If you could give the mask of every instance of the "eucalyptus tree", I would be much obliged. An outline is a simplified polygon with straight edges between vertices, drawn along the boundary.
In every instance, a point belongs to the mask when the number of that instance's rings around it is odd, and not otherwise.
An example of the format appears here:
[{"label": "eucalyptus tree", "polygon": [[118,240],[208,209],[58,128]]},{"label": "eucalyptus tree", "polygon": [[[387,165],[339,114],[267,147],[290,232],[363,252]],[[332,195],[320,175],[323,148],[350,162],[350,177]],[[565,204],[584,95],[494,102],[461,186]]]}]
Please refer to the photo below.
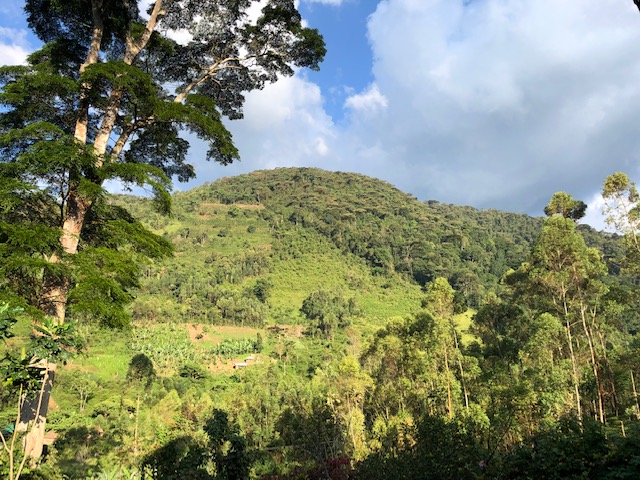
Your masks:
[{"label": "eucalyptus tree", "polygon": [[363,352],[361,360],[365,370],[373,380],[373,386],[365,397],[365,413],[373,423],[378,423],[381,431],[387,429],[399,420],[412,416],[414,420],[426,414],[453,418],[463,396],[463,388],[452,366],[458,357],[449,323],[435,316],[427,310],[421,310],[412,317],[402,321],[391,322],[377,332],[368,348]]},{"label": "eucalyptus tree", "polygon": [[575,221],[584,213],[583,205],[564,192],[554,194],[545,211],[548,216],[532,250],[529,262],[524,263],[517,272],[512,273],[507,280],[515,290],[520,290],[520,299],[527,299],[530,307],[539,312],[546,312],[557,316],[563,321],[566,337],[566,351],[571,362],[575,406],[578,417],[582,417],[582,361],[577,348],[582,345],[588,346],[587,358],[592,371],[596,392],[595,398],[597,414],[600,421],[604,423],[604,392],[602,380],[600,359],[593,333],[599,330],[603,295],[608,291],[602,280],[608,271],[597,249],[587,247],[583,238],[576,229]]},{"label": "eucalyptus tree", "polygon": [[606,222],[625,237],[627,248],[627,267],[632,271],[637,270],[640,263],[640,195],[634,182],[625,173],[617,172],[607,177],[603,184],[602,195],[606,205],[603,212],[606,217]]},{"label": "eucalyptus tree", "polygon": [[238,151],[221,119],[240,119],[246,92],[261,88],[283,76],[290,76],[298,66],[317,69],[326,51],[318,30],[305,27],[293,0],[154,0],[148,3],[129,0],[25,0],[29,26],[45,45],[28,58],[27,64],[0,68],[0,253],[3,279],[0,283],[5,296],[18,298],[63,322],[68,306],[118,324],[124,320],[122,305],[130,298],[126,290],[136,283],[135,257],[167,255],[170,245],[146,231],[124,211],[109,205],[104,182],[120,181],[127,185],[147,186],[154,191],[157,208],[168,210],[171,177],[185,181],[195,176],[194,167],[186,162],[188,143],[180,134],[187,131],[208,143],[207,159],[226,165],[238,159]]},{"label": "eucalyptus tree", "polygon": [[[640,195],[635,182],[631,181],[628,175],[622,172],[617,172],[610,175],[604,180],[602,194],[605,204],[603,212],[607,223],[623,236],[626,249],[623,265],[623,271],[631,277],[631,283],[637,286],[637,278],[640,271]],[[634,358],[635,341],[630,345],[629,352],[622,357],[626,360],[621,363],[628,365],[631,383],[630,387],[633,397],[633,402],[637,418],[640,418],[640,409],[634,372],[638,371],[637,364],[634,360],[628,361]],[[638,311],[634,304],[638,303],[638,288],[630,288],[625,294],[622,303],[626,303],[629,309]]]},{"label": "eucalyptus tree", "polygon": [[[433,314],[437,322],[441,324],[440,328],[441,334],[445,340],[442,344],[443,354],[447,376],[448,408],[450,418],[453,414],[453,404],[451,396],[451,388],[449,362],[450,356],[454,356],[459,369],[461,382],[464,395],[465,407],[469,409],[469,394],[467,389],[463,364],[463,356],[460,347],[460,343],[457,330],[453,320],[455,292],[449,283],[445,278],[440,277],[426,285],[426,296],[424,304]],[[454,350],[450,353],[449,348],[451,343],[453,343]]]}]

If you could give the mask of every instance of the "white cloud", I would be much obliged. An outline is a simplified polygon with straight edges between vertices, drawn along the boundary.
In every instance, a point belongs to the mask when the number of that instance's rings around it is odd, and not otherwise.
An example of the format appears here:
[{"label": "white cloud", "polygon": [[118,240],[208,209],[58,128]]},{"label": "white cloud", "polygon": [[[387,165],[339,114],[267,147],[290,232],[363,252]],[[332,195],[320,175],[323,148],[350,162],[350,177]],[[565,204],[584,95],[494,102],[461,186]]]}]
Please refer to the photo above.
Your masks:
[{"label": "white cloud", "polygon": [[249,172],[258,169],[266,169],[287,166],[312,166],[331,169],[339,166],[340,152],[336,150],[337,132],[331,119],[325,112],[322,104],[323,100],[318,86],[298,76],[279,79],[277,83],[268,85],[262,90],[248,93],[244,109],[245,119],[226,122],[240,151],[241,161],[226,167],[211,163],[198,162],[204,155],[203,146],[195,144],[191,154],[192,161],[197,162],[198,183],[215,178]]},{"label": "white cloud", "polygon": [[367,113],[374,113],[387,108],[388,104],[387,98],[383,95],[382,95],[376,84],[371,84],[366,90],[361,93],[352,95],[347,98],[344,105],[351,110]]},{"label": "white cloud", "polygon": [[604,199],[599,192],[587,201],[587,209],[585,217],[579,221],[589,225],[598,230],[615,231],[606,223],[603,211],[605,204]]},{"label": "white cloud", "polygon": [[27,33],[25,30],[2,27],[0,27],[0,65],[13,65],[24,64],[26,61],[26,57],[32,52],[27,41]]},{"label": "white cloud", "polygon": [[430,198],[482,207],[493,207],[539,214],[553,192],[566,189],[579,198],[590,198],[607,174],[637,165],[640,154],[640,134],[635,123],[640,111],[640,16],[632,3],[619,0],[539,0],[530,3],[519,0],[488,0],[465,3],[446,0],[382,0],[369,19],[368,33],[375,60],[373,67],[376,89],[388,105],[384,116],[358,115],[347,134],[356,145],[375,146],[376,161],[363,167],[367,172],[389,180],[422,199]]}]

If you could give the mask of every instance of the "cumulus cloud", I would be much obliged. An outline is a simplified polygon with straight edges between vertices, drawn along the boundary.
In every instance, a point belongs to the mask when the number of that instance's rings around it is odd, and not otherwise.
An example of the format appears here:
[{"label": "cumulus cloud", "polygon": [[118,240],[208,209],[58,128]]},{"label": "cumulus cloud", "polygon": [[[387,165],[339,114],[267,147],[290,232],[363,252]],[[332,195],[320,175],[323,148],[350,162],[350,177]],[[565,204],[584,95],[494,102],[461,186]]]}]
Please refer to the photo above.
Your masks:
[{"label": "cumulus cloud", "polygon": [[605,201],[600,193],[596,193],[589,199],[584,200],[587,205],[587,209],[585,217],[579,222],[587,224],[598,230],[615,231],[611,226],[607,225],[603,211],[605,207]]},{"label": "cumulus cloud", "polygon": [[[629,170],[640,157],[640,137],[634,124],[640,110],[640,17],[632,3],[618,0],[539,0],[530,3],[517,0],[491,0],[464,2],[445,0],[382,0],[369,20],[369,37],[375,59],[373,70],[377,92],[388,101],[387,114],[351,129],[350,136],[376,138],[376,167],[363,167],[383,178],[396,177],[398,186],[423,198],[538,213],[555,190],[567,190],[577,197],[588,197],[597,190],[603,178],[614,170]],[[355,142],[366,146],[366,139]]]},{"label": "cumulus cloud", "polygon": [[337,168],[340,162],[340,153],[336,148],[338,134],[332,120],[324,111],[322,95],[319,87],[299,76],[280,78],[277,83],[268,85],[262,90],[252,92],[247,95],[244,109],[245,119],[227,122],[227,126],[233,135],[234,141],[240,150],[241,161],[226,167],[200,161],[204,154],[204,146],[195,144],[190,156],[193,162],[197,163],[198,177],[197,183],[214,178],[245,173],[258,169],[267,169],[288,166],[312,166],[331,169]]},{"label": "cumulus cloud", "polygon": [[374,113],[387,109],[388,103],[387,98],[383,95],[375,84],[373,84],[361,93],[352,95],[347,98],[344,106],[354,111],[360,112],[361,114]]},{"label": "cumulus cloud", "polygon": [[27,33],[25,30],[2,27],[0,27],[0,65],[16,65],[25,63],[27,57],[31,51],[27,41]]}]

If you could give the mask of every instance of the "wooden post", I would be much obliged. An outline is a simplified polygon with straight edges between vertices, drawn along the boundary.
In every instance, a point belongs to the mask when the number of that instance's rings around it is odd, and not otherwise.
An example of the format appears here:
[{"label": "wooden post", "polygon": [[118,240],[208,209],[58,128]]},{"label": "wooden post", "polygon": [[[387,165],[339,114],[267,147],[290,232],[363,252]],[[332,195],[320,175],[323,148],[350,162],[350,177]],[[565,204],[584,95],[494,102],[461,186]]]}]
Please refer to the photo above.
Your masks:
[{"label": "wooden post", "polygon": [[33,458],[40,458],[43,451],[46,423],[49,402],[56,368],[56,364],[50,363],[44,363],[38,366],[43,369],[43,375],[42,386],[38,394],[25,400],[19,413],[19,421],[17,427],[17,431],[26,431],[30,428],[24,439],[24,444],[25,454]]}]

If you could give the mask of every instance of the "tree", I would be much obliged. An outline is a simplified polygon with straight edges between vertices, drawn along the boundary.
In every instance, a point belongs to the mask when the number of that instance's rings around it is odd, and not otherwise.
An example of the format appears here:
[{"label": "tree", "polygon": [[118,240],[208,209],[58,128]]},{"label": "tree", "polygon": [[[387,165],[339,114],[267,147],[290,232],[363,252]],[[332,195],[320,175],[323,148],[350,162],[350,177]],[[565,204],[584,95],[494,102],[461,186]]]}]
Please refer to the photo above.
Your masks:
[{"label": "tree", "polygon": [[75,370],[70,372],[68,376],[64,380],[64,385],[70,390],[76,393],[79,398],[79,412],[83,412],[89,400],[94,397],[98,384],[92,376],[91,374]]},{"label": "tree", "polygon": [[154,379],[156,374],[152,361],[144,354],[140,353],[131,358],[126,377],[127,382],[136,390],[136,403],[135,420],[133,444],[134,451],[134,455],[137,455],[138,449],[138,441],[139,419],[140,403],[141,393],[149,388]]},{"label": "tree", "polygon": [[625,236],[627,247],[627,267],[634,271],[640,264],[640,197],[635,183],[625,173],[617,172],[606,178],[603,184],[602,195],[605,202],[603,213],[606,217],[606,222]]},{"label": "tree", "polygon": [[261,278],[256,281],[256,283],[252,290],[253,295],[260,301],[263,303],[267,303],[269,297],[271,293],[273,286],[268,280]]},{"label": "tree", "polygon": [[142,462],[141,479],[181,479],[185,478],[207,480],[217,479],[222,480],[248,480],[251,466],[251,459],[247,451],[246,440],[239,432],[238,426],[229,421],[227,413],[215,408],[210,418],[206,420],[203,430],[206,437],[198,436],[180,436],[147,455]]},{"label": "tree", "polygon": [[[241,118],[245,92],[258,89],[282,76],[292,75],[295,67],[317,68],[325,53],[323,39],[315,29],[305,28],[292,0],[268,0],[256,19],[248,13],[257,0],[154,0],[146,12],[139,11],[139,2],[128,0],[27,0],[25,6],[30,27],[46,45],[29,57],[27,65],[0,68],[0,193],[0,251],[3,295],[18,298],[63,322],[69,306],[76,313],[87,313],[109,323],[122,324],[126,316],[121,306],[130,299],[128,289],[136,284],[136,265],[143,257],[166,255],[170,249],[168,243],[148,232],[124,211],[109,204],[104,186],[107,181],[118,180],[127,185],[150,186],[159,210],[168,210],[170,178],[186,181],[194,176],[194,168],[185,162],[188,145],[179,132],[189,131],[210,144],[207,157],[226,166],[239,156],[221,117]],[[171,32],[184,34],[188,39],[181,43],[171,39]]]},{"label": "tree", "polygon": [[307,297],[303,301],[300,311],[306,318],[312,322],[312,332],[318,331],[322,337],[329,339],[333,338],[334,333],[338,327],[345,328],[349,323],[351,317],[357,315],[358,311],[355,298],[345,299],[341,294],[333,294],[327,291],[321,289],[313,292]]},{"label": "tree", "polygon": [[[521,299],[527,299],[531,307],[541,312],[547,312],[558,316],[564,324],[566,336],[566,346],[572,368],[572,377],[576,412],[579,420],[582,416],[581,385],[582,381],[580,358],[575,348],[586,344],[596,392],[595,397],[597,416],[604,423],[604,392],[602,380],[600,355],[594,334],[600,332],[601,301],[608,288],[600,280],[608,273],[597,249],[587,247],[582,236],[577,232],[574,220],[579,218],[581,207],[576,210],[574,206],[580,204],[562,192],[553,196],[545,211],[550,217],[546,219],[532,250],[529,262],[524,263],[520,269],[507,277],[507,282],[518,291]],[[584,334],[584,342],[577,341],[576,335]],[[577,331],[576,327],[582,327],[582,332]]]},{"label": "tree", "polygon": [[[424,304],[444,326],[443,333],[446,337],[447,330],[453,341],[465,400],[465,407],[469,409],[469,397],[465,379],[465,374],[462,359],[457,331],[453,319],[455,291],[445,278],[439,277],[426,286],[427,295]],[[449,368],[449,354],[447,342],[443,342],[443,349],[448,385],[447,383],[449,417],[453,416],[453,405],[451,395],[451,390]]]},{"label": "tree", "polygon": [[473,332],[481,342],[476,347],[482,372],[475,392],[477,401],[483,406],[490,421],[487,444],[492,445],[492,451],[513,443],[515,439],[536,431],[541,423],[556,420],[567,413],[571,405],[572,392],[568,387],[571,383],[571,375],[564,362],[564,328],[560,319],[549,313],[539,314],[514,300],[506,292],[501,300],[496,297],[483,305],[474,317]]},{"label": "tree", "polygon": [[345,445],[350,457],[358,460],[363,458],[366,452],[365,433],[365,420],[363,412],[363,407],[365,395],[371,383],[371,379],[362,370],[358,361],[354,356],[348,355],[339,362],[336,369],[329,372],[328,383],[327,403],[331,408],[335,417],[339,420],[345,431]]},{"label": "tree", "polygon": [[555,192],[543,212],[549,217],[556,215],[559,215],[565,218],[576,220],[584,217],[587,206],[584,202],[575,199],[569,194],[565,192]]}]

